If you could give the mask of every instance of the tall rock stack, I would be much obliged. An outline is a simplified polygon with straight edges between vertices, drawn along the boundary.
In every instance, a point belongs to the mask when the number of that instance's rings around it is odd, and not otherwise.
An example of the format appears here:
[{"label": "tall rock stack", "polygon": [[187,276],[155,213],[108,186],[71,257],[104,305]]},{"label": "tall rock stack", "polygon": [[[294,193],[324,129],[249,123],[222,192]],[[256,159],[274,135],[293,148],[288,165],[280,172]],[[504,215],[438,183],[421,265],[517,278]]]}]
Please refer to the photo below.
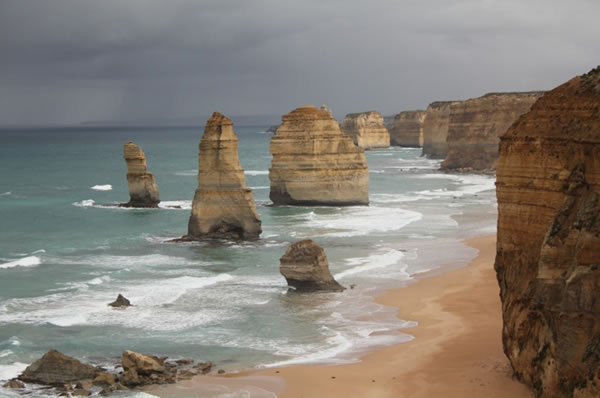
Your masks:
[{"label": "tall rock stack", "polygon": [[501,137],[497,173],[498,223],[496,268],[502,301],[504,350],[518,378],[535,389],[537,397],[600,397],[600,222],[600,67],[585,75],[577,77],[545,94]]},{"label": "tall rock stack", "polygon": [[448,147],[446,142],[450,119],[450,106],[458,101],[438,101],[430,104],[427,109],[426,116],[423,126],[423,147],[422,156],[426,156],[433,159],[445,159]]},{"label": "tall rock stack", "polygon": [[397,146],[418,148],[423,146],[423,126],[427,113],[426,111],[418,110],[416,111],[407,111],[401,112],[394,116],[392,126],[389,131],[390,135],[390,144],[393,146]]},{"label": "tall rock stack", "polygon": [[342,122],[340,127],[343,132],[352,138],[353,142],[361,148],[367,149],[390,146],[390,135],[384,124],[384,118],[379,112],[371,111],[366,112],[347,114]]},{"label": "tall rock stack", "polygon": [[499,137],[507,130],[517,118],[529,111],[534,102],[541,96],[544,92],[516,92],[514,93],[490,93],[481,97],[453,103],[450,107],[450,116],[447,139],[448,152],[441,168],[447,170],[465,169],[480,170],[495,170],[497,161]]},{"label": "tall rock stack", "polygon": [[131,142],[124,143],[124,157],[127,167],[127,180],[130,197],[130,201],[119,206],[126,207],[157,208],[160,201],[159,192],[153,174],[147,171],[146,157],[142,149],[138,146]]},{"label": "tall rock stack", "polygon": [[338,123],[328,111],[318,109],[310,104],[298,108],[282,117],[282,123],[271,140],[270,151],[273,157],[269,172],[270,184],[270,199],[277,205],[327,205],[336,206],[368,204],[368,171],[366,159],[363,150],[357,147],[348,136],[340,131]]},{"label": "tall rock stack", "polygon": [[204,238],[216,238],[253,240],[258,238],[261,232],[261,223],[251,189],[246,188],[244,173],[241,167],[238,155],[238,139],[234,133],[232,121],[216,111],[207,122],[204,131],[199,147],[199,161],[198,184],[192,205],[192,213],[189,220],[188,233],[183,240],[196,240]]}]

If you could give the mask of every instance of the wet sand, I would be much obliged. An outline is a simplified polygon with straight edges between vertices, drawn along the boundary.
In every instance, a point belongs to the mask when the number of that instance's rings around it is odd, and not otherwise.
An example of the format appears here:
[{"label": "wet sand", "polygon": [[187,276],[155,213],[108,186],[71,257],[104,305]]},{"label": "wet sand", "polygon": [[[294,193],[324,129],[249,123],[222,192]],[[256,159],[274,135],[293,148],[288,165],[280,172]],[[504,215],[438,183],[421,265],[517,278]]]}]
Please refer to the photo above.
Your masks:
[{"label": "wet sand", "polygon": [[479,250],[479,255],[466,267],[420,280],[408,287],[390,290],[376,300],[381,304],[398,307],[398,314],[402,319],[418,321],[418,327],[401,330],[416,337],[412,341],[379,349],[364,356],[360,362],[344,365],[301,365],[254,371],[218,377],[201,376],[174,386],[159,387],[148,392],[163,397],[198,397],[237,392],[243,394],[238,396],[295,398],[340,397],[455,397],[520,398],[533,397],[533,392],[512,378],[509,363],[502,351],[501,334],[502,321],[498,287],[493,266],[495,254],[495,236],[468,239],[467,244]]}]

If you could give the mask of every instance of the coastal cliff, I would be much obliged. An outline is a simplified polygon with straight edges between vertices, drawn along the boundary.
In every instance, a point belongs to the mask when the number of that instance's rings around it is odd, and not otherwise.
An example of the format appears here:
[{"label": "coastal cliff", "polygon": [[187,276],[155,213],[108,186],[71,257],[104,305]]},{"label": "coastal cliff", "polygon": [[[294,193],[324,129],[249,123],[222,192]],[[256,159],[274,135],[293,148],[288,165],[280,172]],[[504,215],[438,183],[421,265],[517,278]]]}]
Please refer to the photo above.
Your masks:
[{"label": "coastal cliff", "polygon": [[347,135],[352,138],[353,142],[361,148],[367,149],[390,146],[390,135],[385,126],[383,117],[379,112],[371,111],[366,112],[347,114],[341,124],[340,129]]},{"label": "coastal cliff", "polygon": [[447,155],[440,167],[445,170],[467,169],[478,170],[495,170],[498,157],[498,146],[499,138],[512,124],[518,117],[527,112],[543,92],[517,92],[515,93],[490,93],[481,97],[453,103],[450,107],[450,116],[447,137]]},{"label": "coastal cliff", "polygon": [[183,239],[190,240],[209,238],[244,239],[250,240],[258,238],[261,232],[261,223],[251,189],[246,188],[244,172],[241,167],[238,155],[238,140],[233,130],[233,124],[231,120],[216,111],[207,122],[204,131],[199,147],[199,159],[198,184],[192,204],[192,213],[189,220],[188,233]]},{"label": "coastal cliff", "polygon": [[600,397],[600,301],[598,294],[600,277],[600,67],[587,74],[575,78],[545,94],[501,137],[497,170],[498,230],[497,254],[495,265],[502,300],[504,349],[518,379],[533,387],[539,397]]},{"label": "coastal cliff", "polygon": [[270,199],[277,205],[368,205],[368,171],[366,159],[363,150],[357,147],[348,136],[340,131],[338,123],[327,110],[320,110],[310,104],[298,108],[282,117],[282,123],[271,140],[270,151],[273,157],[269,172],[270,186]]},{"label": "coastal cliff", "polygon": [[446,141],[448,132],[450,117],[450,109],[451,105],[459,101],[438,101],[430,104],[426,111],[426,117],[423,126],[423,147],[422,156],[426,156],[433,159],[445,159],[447,152],[447,143]]},{"label": "coastal cliff", "polygon": [[407,111],[401,112],[394,116],[392,126],[389,131],[390,135],[390,143],[392,146],[413,147],[423,147],[423,126],[427,113],[426,111],[418,110],[416,111]]},{"label": "coastal cliff", "polygon": [[147,171],[146,156],[142,149],[131,141],[124,144],[124,157],[127,167],[127,180],[130,197],[130,201],[120,205],[123,207],[130,207],[153,208],[158,207],[158,203],[160,202],[159,193],[153,174]]}]

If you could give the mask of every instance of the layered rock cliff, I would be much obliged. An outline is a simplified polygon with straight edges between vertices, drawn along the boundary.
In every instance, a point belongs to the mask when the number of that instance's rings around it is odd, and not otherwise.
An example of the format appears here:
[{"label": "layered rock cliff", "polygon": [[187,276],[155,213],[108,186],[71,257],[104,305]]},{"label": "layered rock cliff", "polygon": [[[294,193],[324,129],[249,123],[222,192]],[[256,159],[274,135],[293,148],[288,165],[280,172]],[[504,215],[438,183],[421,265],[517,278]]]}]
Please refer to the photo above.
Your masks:
[{"label": "layered rock cliff", "polygon": [[284,255],[280,260],[280,272],[286,279],[289,286],[300,292],[325,291],[342,291],[346,289],[334,279],[329,270],[329,266],[326,254],[322,247],[310,239],[306,239],[295,243],[289,246]]},{"label": "layered rock cliff", "polygon": [[199,161],[198,184],[192,204],[192,213],[189,220],[188,233],[183,239],[190,240],[206,238],[245,239],[257,239],[261,232],[261,223],[251,189],[246,188],[244,172],[241,167],[238,155],[238,139],[234,133],[232,121],[220,113],[215,112],[207,122],[204,131],[199,147]]},{"label": "layered rock cliff", "polygon": [[341,124],[340,127],[343,132],[352,138],[353,142],[361,148],[367,149],[390,146],[390,135],[384,124],[384,118],[379,112],[371,111],[366,112],[347,114]]},{"label": "layered rock cliff", "polygon": [[393,123],[389,131],[390,135],[390,143],[392,146],[413,147],[423,147],[423,126],[427,112],[420,110],[416,111],[407,111],[401,112],[394,116]]},{"label": "layered rock cliff", "polygon": [[158,207],[158,203],[160,202],[159,193],[153,174],[147,171],[146,156],[140,147],[131,142],[124,143],[124,156],[127,166],[127,180],[130,197],[130,201],[120,205],[124,207],[138,207],[149,208]]},{"label": "layered rock cliff", "polygon": [[497,171],[498,229],[497,255],[495,265],[502,300],[504,349],[518,378],[534,388],[539,397],[600,397],[600,233],[600,67],[587,74],[576,78],[543,95],[501,138]]},{"label": "layered rock cliff", "polygon": [[433,159],[445,159],[447,152],[447,136],[450,119],[450,106],[458,101],[438,101],[430,104],[426,111],[426,117],[423,126],[423,147],[422,156],[426,156]]},{"label": "layered rock cliff", "polygon": [[450,117],[447,138],[447,155],[440,168],[447,170],[463,169],[482,170],[495,170],[498,157],[498,146],[499,138],[512,124],[520,116],[528,111],[536,100],[544,93],[540,92],[517,92],[515,93],[490,93],[481,97],[453,103],[450,107]]},{"label": "layered rock cliff", "polygon": [[273,157],[269,172],[270,186],[270,199],[277,205],[331,205],[336,206],[368,204],[368,171],[366,159],[363,150],[357,147],[348,136],[340,131],[338,123],[328,111],[318,109],[310,104],[298,108],[282,117],[282,123],[271,140],[270,151]]}]

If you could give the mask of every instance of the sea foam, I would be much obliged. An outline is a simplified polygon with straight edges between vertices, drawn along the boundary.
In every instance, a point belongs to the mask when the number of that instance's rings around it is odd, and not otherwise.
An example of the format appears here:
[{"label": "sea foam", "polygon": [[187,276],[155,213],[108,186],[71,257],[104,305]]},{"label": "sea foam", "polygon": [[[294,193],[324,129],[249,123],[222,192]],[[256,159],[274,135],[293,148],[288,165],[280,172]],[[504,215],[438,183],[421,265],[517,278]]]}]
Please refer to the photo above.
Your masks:
[{"label": "sea foam", "polygon": [[8,268],[19,267],[31,267],[36,266],[41,264],[43,262],[39,256],[29,256],[25,257],[0,264],[0,268],[4,268],[4,269]]},{"label": "sea foam", "polygon": [[100,191],[109,191],[113,189],[112,186],[113,185],[107,184],[105,185],[95,185],[90,188],[90,189]]}]

